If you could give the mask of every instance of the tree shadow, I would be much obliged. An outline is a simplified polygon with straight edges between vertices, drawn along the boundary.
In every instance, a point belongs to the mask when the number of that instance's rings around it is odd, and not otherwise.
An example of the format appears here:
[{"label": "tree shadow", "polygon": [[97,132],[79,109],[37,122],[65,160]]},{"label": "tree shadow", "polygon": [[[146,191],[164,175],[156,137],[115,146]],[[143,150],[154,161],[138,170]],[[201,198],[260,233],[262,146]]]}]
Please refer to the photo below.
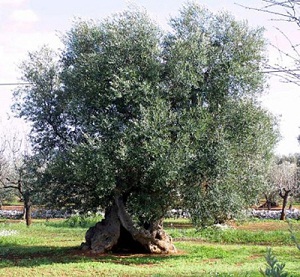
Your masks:
[{"label": "tree shadow", "polygon": [[11,266],[26,267],[34,267],[44,265],[75,263],[89,263],[94,262],[111,263],[129,265],[151,265],[158,264],[165,260],[182,258],[185,253],[171,254],[170,255],[164,254],[144,254],[118,253],[94,254],[89,251],[84,251],[77,247],[67,247],[37,246],[27,246],[11,243],[0,243],[0,268],[13,267]]}]

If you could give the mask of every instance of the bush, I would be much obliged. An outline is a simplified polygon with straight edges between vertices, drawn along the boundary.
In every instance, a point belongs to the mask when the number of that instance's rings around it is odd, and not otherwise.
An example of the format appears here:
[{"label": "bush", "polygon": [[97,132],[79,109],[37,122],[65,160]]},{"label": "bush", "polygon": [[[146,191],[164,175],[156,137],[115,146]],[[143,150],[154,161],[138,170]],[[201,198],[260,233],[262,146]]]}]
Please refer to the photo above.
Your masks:
[{"label": "bush", "polygon": [[285,266],[285,264],[283,263],[279,263],[276,258],[272,253],[272,252],[271,248],[268,248],[267,251],[266,257],[267,265],[268,265],[264,272],[262,269],[261,272],[263,276],[274,277],[284,277],[288,276],[288,273],[284,272],[283,270]]},{"label": "bush", "polygon": [[100,215],[73,215],[64,222],[66,222],[68,227],[80,227],[84,228],[89,227],[94,225],[98,222],[102,220],[103,217]]}]

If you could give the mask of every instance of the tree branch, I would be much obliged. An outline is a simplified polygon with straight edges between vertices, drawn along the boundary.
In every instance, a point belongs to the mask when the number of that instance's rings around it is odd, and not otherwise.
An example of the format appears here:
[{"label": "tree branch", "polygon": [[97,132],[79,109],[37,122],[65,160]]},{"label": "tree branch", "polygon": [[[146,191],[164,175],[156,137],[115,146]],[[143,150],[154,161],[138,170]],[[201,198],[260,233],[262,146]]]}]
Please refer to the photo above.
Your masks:
[{"label": "tree branch", "polygon": [[[296,69],[288,69],[287,66],[282,65],[278,64],[271,65],[267,65],[265,73],[271,73],[275,76],[283,78],[283,81],[286,82],[293,83],[300,86],[300,69],[298,69],[300,62],[300,49],[299,51],[300,44],[292,41],[292,39],[297,39],[294,37],[290,37],[285,33],[277,27],[275,28],[285,39],[289,44],[291,51],[286,51],[281,49],[280,47],[273,44],[269,44],[273,47],[278,51],[279,55],[284,57],[288,59],[295,65]],[[261,0],[265,5],[261,7],[251,7],[236,3],[235,4],[248,10],[251,10],[273,15],[275,18],[269,20],[274,21],[281,21],[293,23],[296,23],[299,28],[300,26],[300,17],[298,16],[300,12],[300,1],[290,0],[285,1],[277,0]]]},{"label": "tree branch", "polygon": [[13,189],[18,189],[18,187],[10,185],[4,185],[3,188],[6,189],[12,188]]}]

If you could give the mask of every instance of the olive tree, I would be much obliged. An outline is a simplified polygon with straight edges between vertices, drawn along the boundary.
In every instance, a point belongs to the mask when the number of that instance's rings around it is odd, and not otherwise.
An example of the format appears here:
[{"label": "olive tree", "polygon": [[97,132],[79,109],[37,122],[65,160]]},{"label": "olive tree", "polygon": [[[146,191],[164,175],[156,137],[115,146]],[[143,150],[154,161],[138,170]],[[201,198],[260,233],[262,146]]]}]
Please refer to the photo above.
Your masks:
[{"label": "olive tree", "polygon": [[203,226],[224,220],[253,203],[264,180],[264,174],[276,140],[273,118],[258,105],[257,97],[263,91],[265,80],[260,68],[264,58],[264,42],[261,29],[250,29],[246,23],[238,22],[227,13],[214,14],[195,4],[186,4],[177,16],[170,20],[171,31],[164,31],[142,10],[129,10],[99,22],[79,20],[63,38],[65,48],[58,54],[46,48],[30,54],[29,59],[22,64],[23,79],[30,84],[15,91],[15,111],[32,124],[31,139],[35,156],[38,161],[37,180],[43,194],[44,200],[53,205],[75,207],[83,211],[101,209],[105,210],[105,218],[87,231],[83,248],[99,253],[127,249],[157,253],[171,253],[176,251],[171,239],[163,230],[162,220],[168,210],[178,203],[189,209],[194,223]]},{"label": "olive tree", "polygon": [[272,163],[274,164],[270,167],[269,174],[269,190],[276,193],[282,200],[282,206],[280,219],[285,221],[285,212],[289,197],[295,196],[300,193],[299,176],[299,167],[297,166],[297,162],[295,162],[295,157],[283,157]]},{"label": "olive tree", "polygon": [[2,203],[6,197],[8,193],[3,187],[8,169],[8,163],[6,158],[4,154],[5,149],[5,145],[1,140],[0,149],[0,210],[2,206]]},{"label": "olive tree", "polygon": [[28,176],[28,171],[30,168],[29,164],[25,167],[27,158],[28,160],[27,150],[25,146],[24,140],[19,138],[21,136],[17,132],[13,133],[12,131],[7,130],[5,135],[0,137],[0,202],[7,196],[11,198],[18,196],[24,205],[24,217],[26,220],[26,225],[31,226],[32,195],[33,185],[29,180]]}]

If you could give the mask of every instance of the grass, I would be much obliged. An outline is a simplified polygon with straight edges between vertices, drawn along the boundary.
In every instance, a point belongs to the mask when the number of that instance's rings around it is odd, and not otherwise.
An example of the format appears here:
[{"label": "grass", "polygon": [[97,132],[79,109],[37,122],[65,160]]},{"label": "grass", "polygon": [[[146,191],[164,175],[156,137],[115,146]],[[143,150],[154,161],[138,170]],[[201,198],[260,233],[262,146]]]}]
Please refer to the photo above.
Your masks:
[{"label": "grass", "polygon": [[[300,252],[289,237],[288,224],[277,221],[249,222],[238,225],[233,229],[217,230],[212,228],[201,231],[192,228],[187,220],[167,220],[164,227],[174,238],[175,244],[179,253],[175,255],[118,255],[114,254],[98,255],[83,253],[78,247],[84,239],[86,229],[94,222],[88,221],[83,226],[72,221],[55,220],[47,222],[43,221],[37,221],[28,229],[23,222],[17,223],[4,222],[0,223],[0,276],[120,276],[261,276],[258,270],[265,268],[266,247],[272,247],[273,253],[279,261],[286,264],[285,270],[294,276],[300,276]],[[300,225],[298,222],[293,222],[298,238]],[[1,232],[5,234],[12,232],[11,236],[1,236]]]},{"label": "grass", "polygon": [[[285,221],[263,220],[248,221],[242,224],[232,224],[232,228],[226,230],[222,230],[217,228],[209,228],[199,231],[192,227],[188,220],[182,218],[180,221],[174,220],[168,220],[165,224],[165,228],[172,237],[175,238],[185,240],[201,240],[205,242],[209,242],[230,244],[269,245],[294,245],[289,232],[289,225]],[[291,221],[291,224],[300,227],[300,224],[296,221]]]}]

